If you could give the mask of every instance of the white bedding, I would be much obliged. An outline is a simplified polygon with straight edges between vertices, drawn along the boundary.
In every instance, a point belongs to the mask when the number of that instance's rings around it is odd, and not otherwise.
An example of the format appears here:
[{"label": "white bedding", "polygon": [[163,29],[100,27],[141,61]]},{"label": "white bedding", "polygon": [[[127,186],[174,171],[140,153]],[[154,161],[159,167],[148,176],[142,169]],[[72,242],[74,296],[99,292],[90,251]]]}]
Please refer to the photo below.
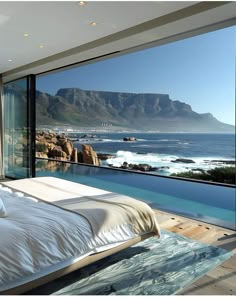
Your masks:
[{"label": "white bedding", "polygon": [[129,227],[122,226],[107,234],[94,238],[88,221],[83,217],[29,197],[24,197],[22,193],[16,193],[6,187],[0,186],[0,196],[4,201],[8,217],[4,218],[0,218],[0,291],[6,290],[28,282],[66,266],[93,253],[106,250],[116,246],[136,236]]}]

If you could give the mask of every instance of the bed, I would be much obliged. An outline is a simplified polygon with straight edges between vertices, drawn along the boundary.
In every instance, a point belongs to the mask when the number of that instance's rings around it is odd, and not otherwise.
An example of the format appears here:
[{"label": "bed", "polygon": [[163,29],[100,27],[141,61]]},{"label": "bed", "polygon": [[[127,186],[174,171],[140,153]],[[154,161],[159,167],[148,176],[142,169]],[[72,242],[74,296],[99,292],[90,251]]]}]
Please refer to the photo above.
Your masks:
[{"label": "bed", "polygon": [[152,209],[144,202],[119,194],[53,177],[39,177],[5,182],[0,184],[0,195],[5,211],[0,219],[1,234],[0,239],[0,294],[21,294],[41,285],[123,249],[151,236],[160,237],[160,229]]}]

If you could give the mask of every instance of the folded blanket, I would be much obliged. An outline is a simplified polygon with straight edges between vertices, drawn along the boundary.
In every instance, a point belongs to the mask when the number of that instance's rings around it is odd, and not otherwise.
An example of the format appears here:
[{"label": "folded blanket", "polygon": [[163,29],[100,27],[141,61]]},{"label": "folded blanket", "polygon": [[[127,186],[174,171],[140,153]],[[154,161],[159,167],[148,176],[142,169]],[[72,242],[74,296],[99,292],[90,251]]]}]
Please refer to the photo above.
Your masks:
[{"label": "folded blanket", "polygon": [[129,225],[133,232],[140,235],[149,232],[153,232],[155,235],[160,236],[160,230],[154,212],[146,203],[124,195],[114,193],[61,179],[53,177],[38,177],[34,178],[24,179],[3,183],[7,186],[15,190],[20,191],[36,198],[74,213],[80,214],[88,220],[92,228],[94,234],[97,235],[101,232],[105,232],[113,229],[120,225]]}]

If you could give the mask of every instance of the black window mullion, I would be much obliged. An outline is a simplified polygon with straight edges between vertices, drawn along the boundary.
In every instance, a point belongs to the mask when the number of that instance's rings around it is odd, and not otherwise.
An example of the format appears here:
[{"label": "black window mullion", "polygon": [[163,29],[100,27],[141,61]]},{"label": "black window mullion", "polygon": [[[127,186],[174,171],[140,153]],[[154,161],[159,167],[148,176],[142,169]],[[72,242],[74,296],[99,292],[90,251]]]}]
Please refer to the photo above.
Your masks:
[{"label": "black window mullion", "polygon": [[27,125],[28,155],[28,177],[35,177],[35,141],[36,123],[35,118],[36,120],[35,104],[36,88],[36,84],[35,75],[31,75],[27,76]]}]

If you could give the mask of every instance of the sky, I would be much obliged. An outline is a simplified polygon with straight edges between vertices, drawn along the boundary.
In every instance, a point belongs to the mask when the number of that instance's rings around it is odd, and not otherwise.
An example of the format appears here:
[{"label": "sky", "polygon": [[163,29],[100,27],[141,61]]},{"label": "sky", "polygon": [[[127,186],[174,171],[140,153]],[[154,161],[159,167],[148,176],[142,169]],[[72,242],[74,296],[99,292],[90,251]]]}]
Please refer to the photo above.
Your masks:
[{"label": "sky", "polygon": [[142,93],[158,93],[169,94],[171,100],[178,100],[191,105],[192,109],[199,113],[211,113],[219,120],[225,123],[235,125],[235,74],[236,66],[235,62],[236,48],[236,26],[234,26],[160,46],[151,48],[114,58],[90,64],[51,74],[40,76],[37,79],[37,89],[41,91],[54,95],[61,88],[79,88],[87,90],[108,91]]}]

